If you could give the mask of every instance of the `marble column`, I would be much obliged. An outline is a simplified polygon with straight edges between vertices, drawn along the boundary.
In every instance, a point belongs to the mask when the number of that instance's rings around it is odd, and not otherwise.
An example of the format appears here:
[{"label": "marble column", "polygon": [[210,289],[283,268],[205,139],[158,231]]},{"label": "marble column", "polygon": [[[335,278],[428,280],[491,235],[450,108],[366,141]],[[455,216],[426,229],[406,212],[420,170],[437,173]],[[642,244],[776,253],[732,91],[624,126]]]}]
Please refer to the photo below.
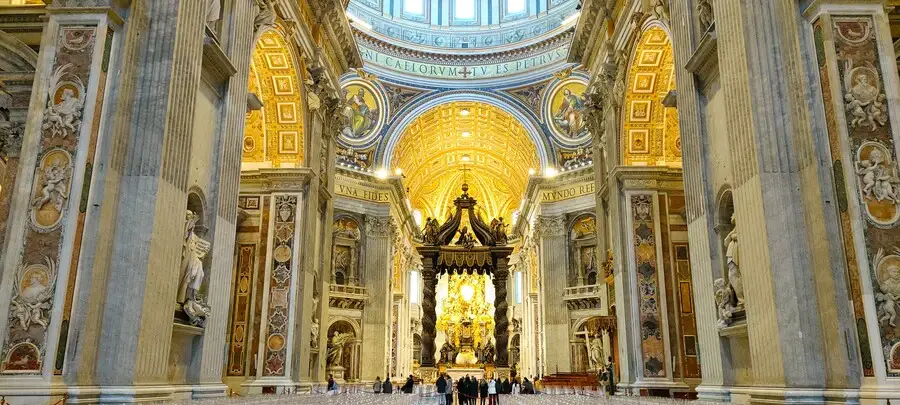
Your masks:
[{"label": "marble column", "polygon": [[537,219],[535,232],[540,241],[540,270],[543,287],[541,292],[543,304],[542,310],[544,347],[544,373],[548,374],[571,371],[571,363],[568,343],[570,339],[568,313],[567,307],[561,299],[567,286],[567,247],[566,222],[563,216],[542,216]]},{"label": "marble column", "polygon": [[366,244],[364,283],[369,299],[363,312],[362,323],[364,344],[362,348],[362,356],[366,361],[362,366],[360,378],[365,381],[372,381],[377,376],[384,376],[388,361],[385,351],[389,346],[391,299],[390,283],[391,277],[391,255],[392,235],[396,230],[391,217],[387,216],[382,217],[367,215],[365,220]]}]

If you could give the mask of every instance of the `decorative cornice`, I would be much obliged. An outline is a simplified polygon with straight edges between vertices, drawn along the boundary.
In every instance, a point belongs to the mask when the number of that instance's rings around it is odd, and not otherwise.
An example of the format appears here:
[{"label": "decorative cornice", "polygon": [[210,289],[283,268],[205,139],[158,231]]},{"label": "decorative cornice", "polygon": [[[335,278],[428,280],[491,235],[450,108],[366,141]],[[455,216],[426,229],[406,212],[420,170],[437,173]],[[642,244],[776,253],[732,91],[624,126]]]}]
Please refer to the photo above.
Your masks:
[{"label": "decorative cornice", "polygon": [[268,193],[269,192],[303,192],[315,174],[310,168],[262,168],[264,169],[246,170],[241,172],[241,191]]},{"label": "decorative cornice", "polygon": [[427,52],[420,51],[390,42],[354,28],[354,33],[358,42],[365,46],[373,48],[384,54],[408,60],[453,66],[467,66],[475,64],[498,63],[503,63],[516,60],[552,49],[567,45],[571,42],[574,32],[571,28],[545,40],[528,46],[497,52],[487,52],[476,54],[450,54]]}]

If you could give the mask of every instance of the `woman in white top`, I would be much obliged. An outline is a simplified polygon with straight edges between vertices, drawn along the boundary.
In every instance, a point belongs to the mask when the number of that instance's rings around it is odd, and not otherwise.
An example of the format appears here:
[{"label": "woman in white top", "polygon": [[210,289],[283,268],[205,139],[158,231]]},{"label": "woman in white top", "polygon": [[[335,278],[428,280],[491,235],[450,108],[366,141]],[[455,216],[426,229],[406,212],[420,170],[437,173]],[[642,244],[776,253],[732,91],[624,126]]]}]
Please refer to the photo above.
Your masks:
[{"label": "woman in white top", "polygon": [[491,378],[488,382],[488,396],[489,402],[488,400],[489,405],[499,405],[499,400],[497,388],[497,381]]},{"label": "woman in white top", "polygon": [[511,388],[511,394],[516,395],[520,394],[521,388],[518,379],[514,379]]}]

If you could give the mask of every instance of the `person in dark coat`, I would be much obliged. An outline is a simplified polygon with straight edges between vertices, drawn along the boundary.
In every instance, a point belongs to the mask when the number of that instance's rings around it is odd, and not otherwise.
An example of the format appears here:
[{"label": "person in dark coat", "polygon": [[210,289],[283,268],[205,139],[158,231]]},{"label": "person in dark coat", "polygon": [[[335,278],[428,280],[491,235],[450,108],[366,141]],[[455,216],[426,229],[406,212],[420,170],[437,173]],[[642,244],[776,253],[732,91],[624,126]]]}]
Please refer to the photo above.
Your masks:
[{"label": "person in dark coat", "polygon": [[386,378],[383,383],[382,392],[382,393],[387,394],[391,394],[393,391],[393,386],[389,378]]},{"label": "person in dark coat", "polygon": [[456,384],[456,388],[458,403],[462,405],[466,404],[466,398],[468,391],[467,381],[467,377],[463,377],[458,380]]},{"label": "person in dark coat", "polygon": [[509,379],[504,379],[503,384],[502,394],[510,394],[511,392],[511,385],[509,381]]},{"label": "person in dark coat", "polygon": [[411,394],[413,390],[414,384],[413,376],[411,375],[410,374],[406,382],[401,389],[402,392],[407,394]]},{"label": "person in dark coat", "polygon": [[468,377],[468,387],[467,396],[468,400],[467,405],[475,405],[478,397],[478,385],[477,380],[473,377]]},{"label": "person in dark coat", "polygon": [[488,385],[486,380],[482,379],[479,384],[478,387],[478,391],[480,398],[480,405],[486,405],[488,394]]},{"label": "person in dark coat", "polygon": [[446,404],[447,381],[444,376],[439,376],[435,384],[438,396],[438,404],[442,405]]}]

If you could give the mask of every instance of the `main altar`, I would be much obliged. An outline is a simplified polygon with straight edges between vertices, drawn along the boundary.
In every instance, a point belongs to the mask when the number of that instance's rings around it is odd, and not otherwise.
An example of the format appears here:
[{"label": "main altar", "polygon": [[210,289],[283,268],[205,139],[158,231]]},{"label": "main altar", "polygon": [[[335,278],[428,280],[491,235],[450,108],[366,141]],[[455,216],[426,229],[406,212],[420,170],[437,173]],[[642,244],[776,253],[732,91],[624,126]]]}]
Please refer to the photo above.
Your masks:
[{"label": "main altar", "polygon": [[[421,374],[427,380],[433,380],[441,371],[456,377],[467,375],[481,377],[487,372],[488,376],[509,377],[508,351],[509,329],[507,293],[506,283],[509,275],[508,260],[514,248],[507,246],[506,225],[501,218],[494,219],[488,224],[476,212],[477,201],[468,194],[468,184],[462,184],[462,194],[454,200],[455,211],[444,224],[438,224],[437,219],[428,218],[424,226],[422,246],[416,247],[423,264],[423,332]],[[448,288],[440,316],[436,312],[436,290],[439,278],[448,276]],[[435,361],[437,331],[443,332],[444,342]],[[487,299],[487,279],[492,282],[494,293],[493,306]]]}]

